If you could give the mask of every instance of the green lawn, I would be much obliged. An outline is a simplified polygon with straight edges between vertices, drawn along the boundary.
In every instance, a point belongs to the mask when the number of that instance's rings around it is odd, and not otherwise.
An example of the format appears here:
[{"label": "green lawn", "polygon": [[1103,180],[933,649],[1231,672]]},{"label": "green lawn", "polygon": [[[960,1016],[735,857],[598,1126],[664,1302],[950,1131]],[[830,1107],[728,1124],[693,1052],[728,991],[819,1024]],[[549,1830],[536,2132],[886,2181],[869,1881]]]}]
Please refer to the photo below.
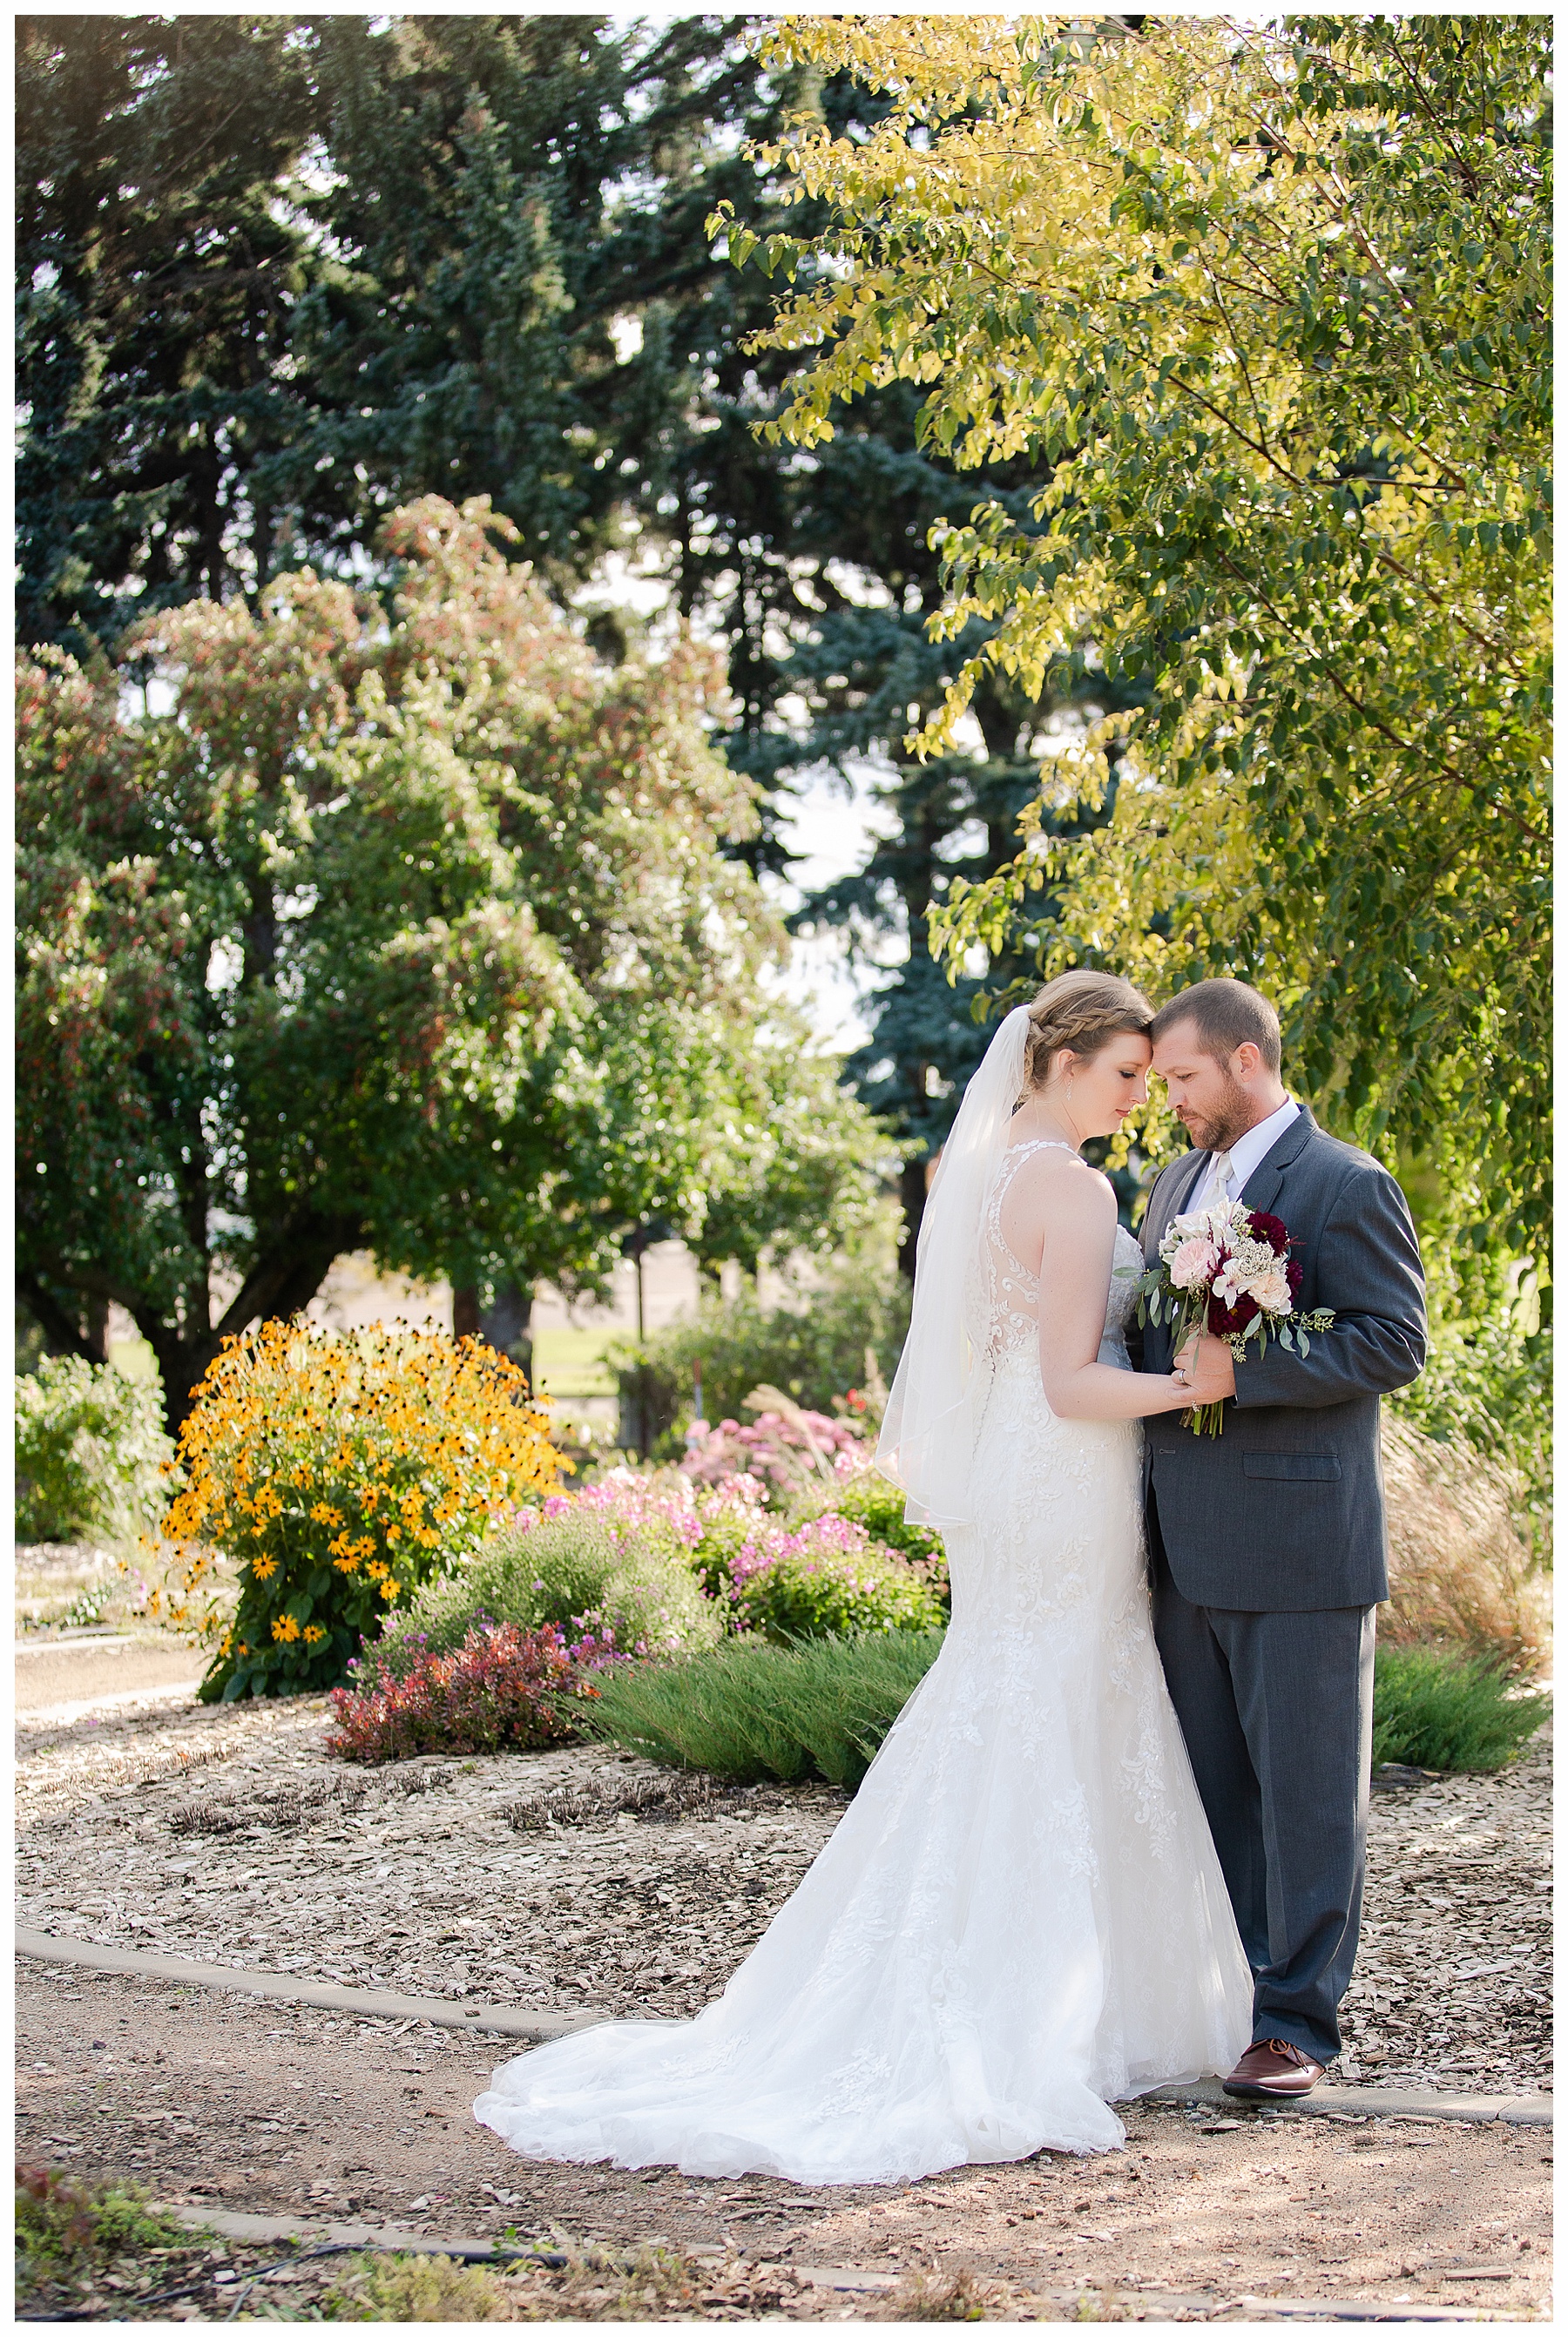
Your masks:
[{"label": "green lawn", "polygon": [[138,1334],[132,1334],[129,1338],[109,1341],[107,1347],[108,1360],[123,1377],[133,1382],[154,1383],[158,1377],[158,1367],[152,1347]]},{"label": "green lawn", "polygon": [[616,1379],[602,1361],[604,1350],[620,1334],[611,1326],[593,1329],[555,1328],[539,1331],[534,1340],[533,1374],[535,1385],[552,1397],[560,1400],[616,1393]]}]

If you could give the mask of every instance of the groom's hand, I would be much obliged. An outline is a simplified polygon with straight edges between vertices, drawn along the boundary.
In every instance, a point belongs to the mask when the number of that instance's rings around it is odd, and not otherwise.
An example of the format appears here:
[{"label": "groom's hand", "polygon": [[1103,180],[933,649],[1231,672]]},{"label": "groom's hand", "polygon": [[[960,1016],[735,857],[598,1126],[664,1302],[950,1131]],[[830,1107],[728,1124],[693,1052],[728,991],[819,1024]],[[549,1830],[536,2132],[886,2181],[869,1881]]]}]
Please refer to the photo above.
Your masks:
[{"label": "groom's hand", "polygon": [[1188,1369],[1191,1389],[1191,1402],[1195,1406],[1212,1404],[1236,1394],[1234,1360],[1227,1341],[1204,1333],[1183,1351],[1182,1360]]}]

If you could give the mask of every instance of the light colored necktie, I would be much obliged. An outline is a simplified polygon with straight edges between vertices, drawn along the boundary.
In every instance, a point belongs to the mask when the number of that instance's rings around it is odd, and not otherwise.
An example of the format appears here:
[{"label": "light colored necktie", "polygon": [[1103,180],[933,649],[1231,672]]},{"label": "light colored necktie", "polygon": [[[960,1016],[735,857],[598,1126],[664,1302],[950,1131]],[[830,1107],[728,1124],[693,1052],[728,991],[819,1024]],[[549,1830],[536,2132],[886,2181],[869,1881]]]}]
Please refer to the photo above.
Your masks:
[{"label": "light colored necktie", "polygon": [[1216,1152],[1211,1160],[1208,1185],[1203,1202],[1203,1207],[1214,1207],[1232,1199],[1232,1164],[1230,1150]]}]

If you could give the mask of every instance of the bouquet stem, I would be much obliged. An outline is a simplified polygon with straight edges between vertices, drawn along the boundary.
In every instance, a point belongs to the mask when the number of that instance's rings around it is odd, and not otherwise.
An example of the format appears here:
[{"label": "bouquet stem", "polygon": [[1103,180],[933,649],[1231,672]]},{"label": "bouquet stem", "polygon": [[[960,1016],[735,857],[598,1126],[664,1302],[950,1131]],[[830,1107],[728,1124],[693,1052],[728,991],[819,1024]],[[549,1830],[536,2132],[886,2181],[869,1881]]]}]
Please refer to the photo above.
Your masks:
[{"label": "bouquet stem", "polygon": [[[1223,1402],[1216,1403],[1186,1408],[1181,1416],[1181,1424],[1191,1429],[1194,1434],[1206,1433],[1212,1437],[1223,1433]],[[1173,1354],[1179,1355],[1194,1334],[1201,1335],[1207,1328],[1207,1293],[1197,1306],[1183,1305],[1174,1336]]]}]

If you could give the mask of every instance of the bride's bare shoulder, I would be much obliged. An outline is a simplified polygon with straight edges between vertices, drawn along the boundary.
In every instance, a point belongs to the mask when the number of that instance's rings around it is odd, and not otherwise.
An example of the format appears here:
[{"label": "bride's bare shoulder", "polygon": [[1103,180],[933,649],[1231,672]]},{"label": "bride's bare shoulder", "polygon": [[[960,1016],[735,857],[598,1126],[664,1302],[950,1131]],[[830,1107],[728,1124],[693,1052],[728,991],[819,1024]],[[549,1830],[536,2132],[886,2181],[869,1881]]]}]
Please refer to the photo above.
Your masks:
[{"label": "bride's bare shoulder", "polygon": [[1108,1215],[1114,1218],[1117,1206],[1113,1188],[1102,1173],[1066,1147],[1025,1141],[1009,1149],[1017,1158],[1011,1160],[1007,1198],[1015,1207],[1048,1208],[1055,1221],[1095,1226]]}]

